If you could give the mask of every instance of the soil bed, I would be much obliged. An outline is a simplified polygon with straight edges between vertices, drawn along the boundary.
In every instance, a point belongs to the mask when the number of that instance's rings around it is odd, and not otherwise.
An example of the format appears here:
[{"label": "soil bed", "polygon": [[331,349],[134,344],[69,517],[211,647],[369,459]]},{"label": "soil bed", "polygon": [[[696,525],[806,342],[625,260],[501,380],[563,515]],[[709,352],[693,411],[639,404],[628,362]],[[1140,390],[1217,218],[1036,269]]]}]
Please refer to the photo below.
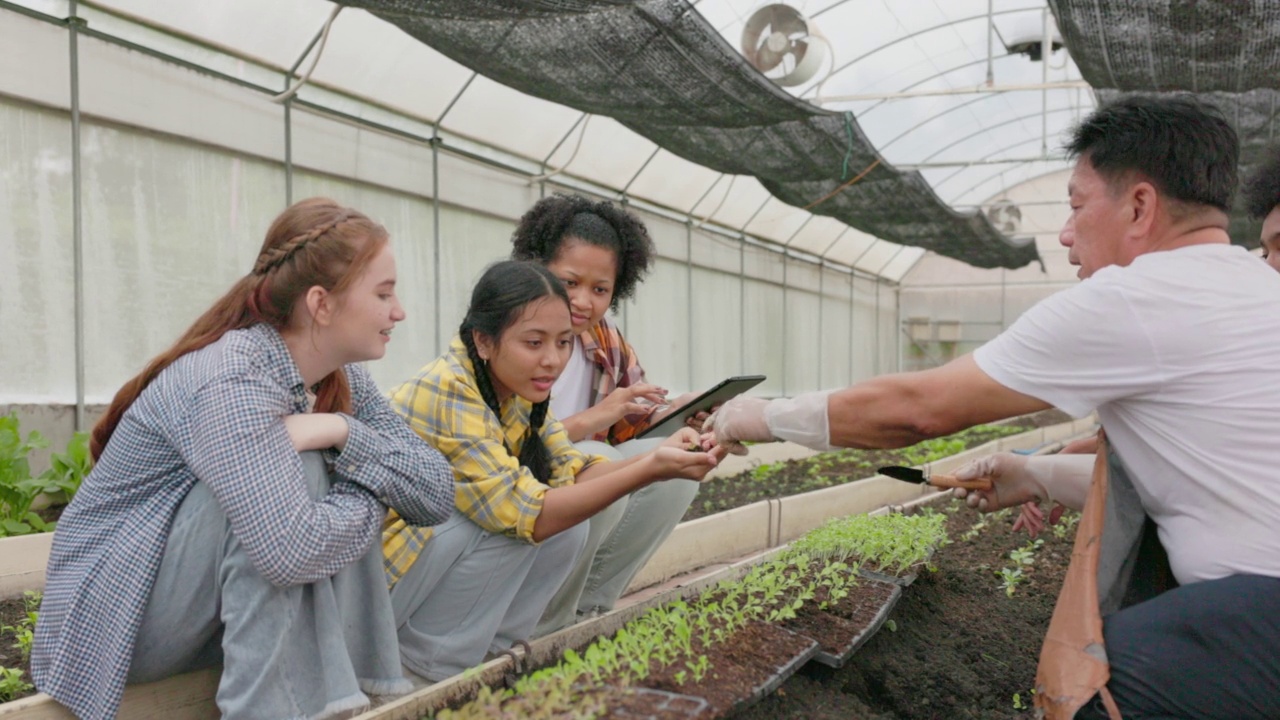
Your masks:
[{"label": "soil bed", "polygon": [[862,578],[858,585],[849,589],[849,595],[825,610],[819,609],[819,604],[825,600],[826,588],[819,588],[814,601],[801,608],[796,618],[787,621],[782,625],[792,631],[819,641],[821,656],[820,662],[837,666],[847,660],[847,655],[859,644],[865,641],[867,634],[882,609],[893,597],[897,589],[891,584]]},{"label": "soil bed", "polygon": [[[25,660],[16,644],[14,634],[9,631],[0,631],[0,667],[22,669],[24,681],[30,684],[32,680],[29,669],[29,663]],[[0,628],[7,627],[17,627],[26,617],[23,597],[0,600]],[[28,696],[37,692],[33,689],[10,700]]]},{"label": "soil bed", "polygon": [[1015,708],[1014,695],[1028,707],[1040,648],[1070,555],[1074,527],[1061,539],[1049,530],[1039,536],[1045,543],[1036,550],[1033,565],[1022,565],[1024,578],[1010,598],[1000,586],[999,569],[1015,566],[1008,553],[1028,545],[1027,535],[1012,533],[1013,514],[986,516],[987,526],[969,540],[960,539],[982,517],[958,504],[942,507],[950,511],[947,527],[952,543],[938,549],[933,559],[937,572],[924,571],[903,594],[890,616],[895,632],[888,625],[864,644],[840,670],[811,663],[790,679],[776,693],[734,717],[756,720],[804,719],[809,720],[1001,720],[1031,718],[1030,710]]},{"label": "soil bed", "polygon": [[[696,637],[693,642],[693,658],[704,654],[708,659],[709,670],[699,682],[682,663],[663,666],[654,661],[649,677],[640,682],[639,686],[705,698],[710,708],[698,718],[719,718],[754,701],[756,694],[771,691],[770,681],[789,670],[794,662],[807,660],[816,652],[815,641],[768,623],[750,621],[724,642],[704,647]],[[611,705],[610,713],[623,713],[625,705]]]},{"label": "soil bed", "polygon": [[[905,461],[911,458],[911,447],[892,450],[841,450],[756,468],[703,484],[682,520],[689,520],[768,499],[784,497],[842,484],[872,476],[880,466],[917,463]],[[1069,421],[1071,417],[1058,410],[1053,409],[1013,419],[991,426],[981,426],[950,437],[961,441],[964,446],[948,454],[975,447],[1012,433],[998,429],[1002,426],[1015,429],[1019,432]]]}]

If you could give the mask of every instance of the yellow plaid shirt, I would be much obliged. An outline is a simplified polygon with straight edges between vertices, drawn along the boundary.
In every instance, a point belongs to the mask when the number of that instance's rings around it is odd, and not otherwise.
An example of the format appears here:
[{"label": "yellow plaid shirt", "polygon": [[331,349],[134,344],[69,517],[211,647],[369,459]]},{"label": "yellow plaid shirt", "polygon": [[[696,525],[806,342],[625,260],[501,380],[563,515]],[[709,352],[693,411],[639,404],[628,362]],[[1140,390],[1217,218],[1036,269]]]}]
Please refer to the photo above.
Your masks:
[{"label": "yellow plaid shirt", "polygon": [[[446,457],[454,470],[456,507],[485,530],[532,542],[533,528],[548,488],[572,484],[579,472],[607,458],[581,453],[569,440],[561,423],[548,413],[540,433],[551,457],[552,474],[548,484],[541,483],[517,460],[533,406],[515,394],[501,406],[501,421],[484,402],[475,379],[474,370],[461,339],[455,337],[447,353],[426,367],[391,393],[390,406],[406,419],[412,429]],[[394,585],[419,556],[431,536],[432,528],[409,525],[393,511],[389,513],[382,537],[385,567],[389,584]]]}]

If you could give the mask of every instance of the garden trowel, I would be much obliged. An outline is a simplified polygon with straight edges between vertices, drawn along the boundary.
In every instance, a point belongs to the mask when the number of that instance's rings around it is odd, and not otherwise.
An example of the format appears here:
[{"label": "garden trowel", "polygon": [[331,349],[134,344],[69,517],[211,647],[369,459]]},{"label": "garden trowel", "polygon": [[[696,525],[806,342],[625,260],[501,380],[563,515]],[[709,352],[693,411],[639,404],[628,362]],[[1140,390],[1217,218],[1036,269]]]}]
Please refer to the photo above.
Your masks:
[{"label": "garden trowel", "polygon": [[879,473],[898,480],[923,484],[928,484],[941,488],[959,488],[981,490],[990,490],[992,486],[991,480],[987,478],[979,478],[972,480],[957,480],[953,475],[933,474],[928,474],[917,468],[902,466],[888,466],[878,468]]}]

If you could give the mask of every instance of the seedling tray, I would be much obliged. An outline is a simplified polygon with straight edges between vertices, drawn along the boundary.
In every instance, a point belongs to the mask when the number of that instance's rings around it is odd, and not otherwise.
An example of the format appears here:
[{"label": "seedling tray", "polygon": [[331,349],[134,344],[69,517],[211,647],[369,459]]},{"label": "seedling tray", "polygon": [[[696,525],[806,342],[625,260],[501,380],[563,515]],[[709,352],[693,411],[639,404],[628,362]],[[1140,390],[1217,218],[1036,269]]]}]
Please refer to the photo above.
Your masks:
[{"label": "seedling tray", "polygon": [[[830,652],[820,648],[813,658],[815,662],[835,668],[840,668],[854,655],[859,648],[878,632],[901,597],[903,592],[902,586],[895,584],[889,584],[891,590],[888,596],[882,603],[869,623],[864,626],[848,643],[842,646],[839,652]],[[850,625],[856,625],[855,621],[839,617],[834,618]],[[885,584],[875,580],[870,580],[878,584]]]}]

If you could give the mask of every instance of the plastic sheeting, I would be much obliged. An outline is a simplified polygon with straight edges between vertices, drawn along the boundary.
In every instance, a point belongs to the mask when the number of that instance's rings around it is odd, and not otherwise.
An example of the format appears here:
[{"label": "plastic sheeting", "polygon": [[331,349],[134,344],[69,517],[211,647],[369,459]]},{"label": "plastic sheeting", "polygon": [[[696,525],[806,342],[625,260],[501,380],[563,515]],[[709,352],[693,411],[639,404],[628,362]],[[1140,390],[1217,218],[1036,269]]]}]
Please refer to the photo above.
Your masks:
[{"label": "plastic sheeting", "polygon": [[608,116],[678,156],[727,174],[755,176],[769,192],[786,203],[838,219],[853,227],[892,242],[926,248],[978,267],[1021,267],[1037,259],[1034,244],[1006,239],[980,214],[959,213],[946,206],[918,173],[901,173],[882,161],[851,114],[827,112],[795,99],[762,77],[684,0],[651,0],[625,3],[612,0],[527,0],[518,3],[493,0],[340,0],[343,4],[367,9],[454,60],[510,87],[589,113]]}]

